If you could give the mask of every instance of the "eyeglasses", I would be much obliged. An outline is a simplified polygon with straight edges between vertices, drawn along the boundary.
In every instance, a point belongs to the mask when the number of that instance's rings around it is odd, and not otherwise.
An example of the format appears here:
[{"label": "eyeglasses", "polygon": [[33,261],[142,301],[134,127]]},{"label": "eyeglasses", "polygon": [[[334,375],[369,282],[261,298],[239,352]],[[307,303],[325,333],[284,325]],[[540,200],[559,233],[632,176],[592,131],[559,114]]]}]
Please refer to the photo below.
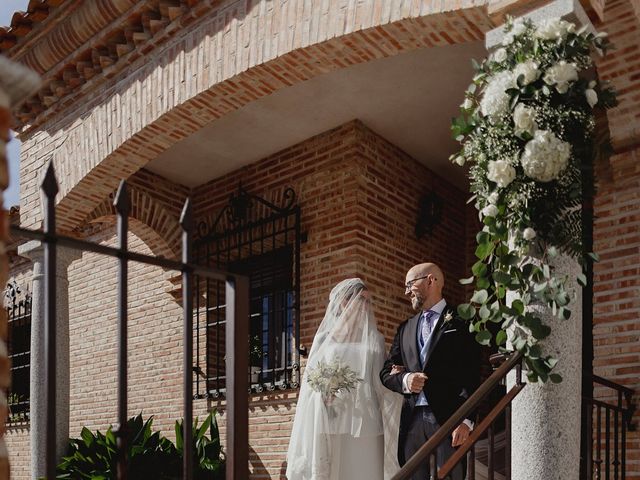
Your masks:
[{"label": "eyeglasses", "polygon": [[411,280],[405,284],[406,290],[407,291],[409,291],[417,281],[429,277],[429,274],[427,275],[415,278]]}]

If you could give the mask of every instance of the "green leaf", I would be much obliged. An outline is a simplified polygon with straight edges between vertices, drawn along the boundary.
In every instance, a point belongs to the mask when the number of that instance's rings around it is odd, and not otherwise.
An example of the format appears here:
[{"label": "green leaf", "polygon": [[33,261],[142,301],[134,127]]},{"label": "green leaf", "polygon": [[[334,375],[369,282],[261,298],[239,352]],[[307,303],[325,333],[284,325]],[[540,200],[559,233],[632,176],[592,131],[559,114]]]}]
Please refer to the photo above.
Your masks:
[{"label": "green leaf", "polygon": [[489,318],[491,314],[491,311],[487,308],[486,304],[483,304],[480,308],[478,312],[479,316],[482,320],[485,320]]},{"label": "green leaf", "polygon": [[533,288],[534,292],[539,293],[543,291],[547,288],[548,284],[547,282],[543,282],[541,283],[535,283]]},{"label": "green leaf", "polygon": [[493,252],[495,245],[492,243],[484,243],[478,245],[475,252],[476,257],[480,259],[480,260],[484,260]]},{"label": "green leaf", "polygon": [[518,299],[517,299],[512,302],[512,308],[516,310],[516,311],[519,315],[523,315],[525,307],[522,301]]},{"label": "green leaf", "polygon": [[476,234],[476,242],[479,244],[486,243],[490,242],[491,239],[489,233],[484,231],[481,231]]},{"label": "green leaf", "polygon": [[536,344],[529,347],[528,356],[533,359],[539,358],[541,355],[541,351],[540,346]]},{"label": "green leaf", "polygon": [[85,427],[83,427],[81,433],[81,437],[83,440],[86,447],[91,448],[95,439],[95,438],[91,432]]},{"label": "green leaf", "polygon": [[482,290],[475,291],[471,299],[472,304],[473,303],[482,304],[486,302],[488,298],[488,293],[486,290],[482,289]]},{"label": "green leaf", "polygon": [[505,331],[503,330],[499,330],[496,335],[496,343],[499,347],[500,346],[506,343],[507,337],[507,335]]},{"label": "green leaf", "polygon": [[500,283],[504,285],[508,285],[510,284],[512,279],[511,275],[508,274],[499,270],[495,270],[492,274],[493,279],[498,283]]},{"label": "green leaf", "polygon": [[485,277],[481,277],[483,278],[478,278],[476,285],[477,289],[486,289],[490,287],[490,283],[488,279]]},{"label": "green leaf", "polygon": [[593,252],[588,252],[587,255],[596,263],[600,261],[600,259],[599,255]]},{"label": "green leaf", "polygon": [[475,316],[476,312],[476,308],[469,304],[460,304],[457,308],[457,312],[460,317],[464,320],[469,320],[471,319]]},{"label": "green leaf", "polygon": [[554,373],[553,373],[549,375],[549,380],[550,378],[551,382],[557,384],[562,382],[562,378],[561,375]]},{"label": "green leaf", "polygon": [[486,346],[490,345],[492,334],[487,330],[483,330],[477,333],[475,338],[477,342],[478,343],[482,345]]},{"label": "green leaf", "polygon": [[473,274],[477,277],[481,277],[486,276],[487,272],[487,266],[484,262],[480,261],[478,261],[472,266],[472,270]]},{"label": "green leaf", "polygon": [[583,287],[586,287],[587,285],[587,276],[582,273],[581,273],[577,275],[577,280],[579,284]]}]

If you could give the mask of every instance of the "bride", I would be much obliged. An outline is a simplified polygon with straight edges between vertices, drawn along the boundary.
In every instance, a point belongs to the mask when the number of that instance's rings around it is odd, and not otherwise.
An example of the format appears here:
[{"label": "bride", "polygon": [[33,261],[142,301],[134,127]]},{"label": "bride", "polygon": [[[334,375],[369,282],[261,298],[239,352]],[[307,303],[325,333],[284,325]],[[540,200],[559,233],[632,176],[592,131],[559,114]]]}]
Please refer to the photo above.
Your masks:
[{"label": "bride", "polygon": [[[399,468],[396,460],[398,428],[402,397],[384,388],[381,384],[378,374],[383,365],[385,352],[384,339],[377,329],[368,292],[362,280],[354,278],[341,281],[331,292],[326,314],[316,333],[303,377],[288,451],[286,476],[290,480],[378,480],[391,477]],[[342,378],[344,387],[334,391]],[[350,378],[345,381],[335,369]],[[324,389],[317,387],[324,384]]]}]

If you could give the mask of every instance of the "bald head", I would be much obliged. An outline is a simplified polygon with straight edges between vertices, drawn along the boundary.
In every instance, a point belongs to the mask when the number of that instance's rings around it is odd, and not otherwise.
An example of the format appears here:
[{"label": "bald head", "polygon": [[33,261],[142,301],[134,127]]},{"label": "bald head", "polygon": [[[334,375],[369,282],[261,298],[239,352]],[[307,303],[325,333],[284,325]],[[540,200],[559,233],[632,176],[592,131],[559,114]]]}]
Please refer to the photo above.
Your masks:
[{"label": "bald head", "polygon": [[444,284],[444,275],[440,267],[433,263],[422,263],[412,267],[407,273],[405,281],[406,285],[409,285],[405,293],[410,296],[412,306],[417,310],[430,308],[442,299],[442,291]]}]

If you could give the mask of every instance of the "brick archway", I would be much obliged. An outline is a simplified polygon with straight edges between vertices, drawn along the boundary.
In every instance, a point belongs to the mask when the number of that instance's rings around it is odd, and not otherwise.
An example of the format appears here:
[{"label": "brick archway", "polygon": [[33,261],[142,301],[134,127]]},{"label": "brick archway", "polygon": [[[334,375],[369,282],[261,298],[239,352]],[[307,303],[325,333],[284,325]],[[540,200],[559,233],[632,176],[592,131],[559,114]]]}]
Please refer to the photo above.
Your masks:
[{"label": "brick archway", "polygon": [[[180,250],[181,234],[178,216],[166,209],[159,200],[153,198],[147,193],[138,189],[129,187],[128,191],[130,198],[131,210],[129,218],[130,230],[144,242],[155,255],[167,258],[178,258]],[[99,204],[86,218],[76,230],[78,233],[89,230],[93,224],[104,224],[115,225],[116,211],[113,205],[113,195],[110,195]]]},{"label": "brick archway", "polygon": [[[186,34],[174,38],[164,50],[111,88],[101,93],[64,119],[58,116],[29,134],[28,142],[46,141],[57,144],[54,161],[62,179],[58,216],[61,228],[72,230],[117,186],[117,178],[127,178],[174,144],[219,118],[252,102],[280,90],[332,71],[422,48],[431,48],[481,40],[492,25],[484,5],[454,10],[445,3],[421,2],[393,10],[385,0],[367,0],[352,13],[342,9],[329,9],[325,12],[313,12],[297,9],[295,19],[279,9],[267,8],[264,0],[237,1],[206,18]],[[245,27],[246,41],[228,40],[227,29],[237,29],[238,17],[247,23],[257,22],[257,34]],[[24,201],[25,211],[37,211],[27,207],[37,200],[37,193],[27,191]],[[34,213],[22,223],[30,227],[37,222],[39,213]],[[29,168],[39,168],[35,158]],[[114,132],[102,131],[110,126]]]}]

